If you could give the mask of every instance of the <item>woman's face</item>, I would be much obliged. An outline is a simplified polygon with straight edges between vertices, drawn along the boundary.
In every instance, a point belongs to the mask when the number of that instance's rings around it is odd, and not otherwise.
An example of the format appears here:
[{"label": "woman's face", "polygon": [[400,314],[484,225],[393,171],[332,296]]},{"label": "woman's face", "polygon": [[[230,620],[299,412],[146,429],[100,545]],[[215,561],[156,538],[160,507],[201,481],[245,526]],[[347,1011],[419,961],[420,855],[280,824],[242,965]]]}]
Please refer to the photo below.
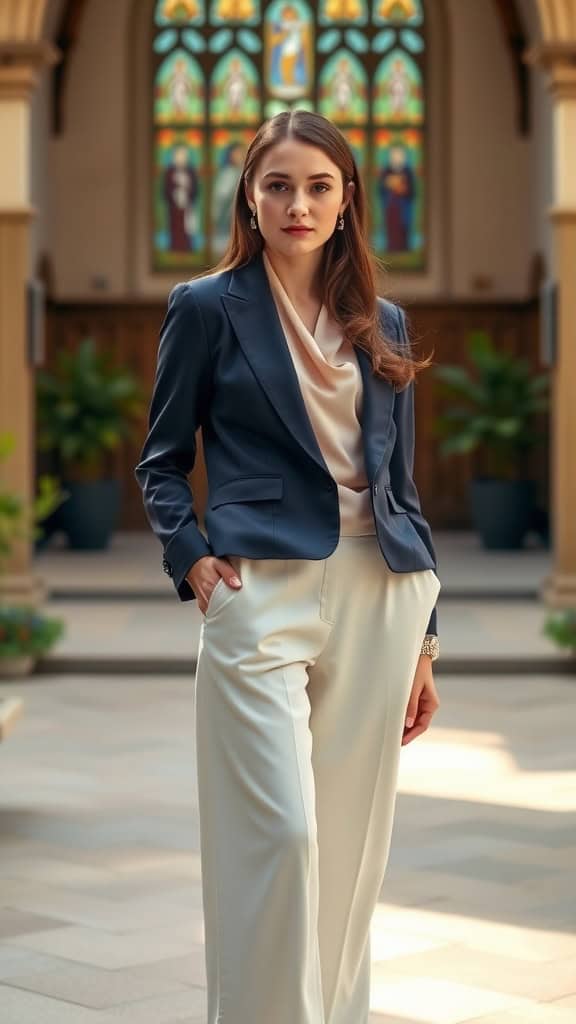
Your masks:
[{"label": "woman's face", "polygon": [[[286,256],[300,255],[318,249],[332,236],[339,218],[352,196],[354,186],[351,182],[344,193],[341,171],[320,148],[292,139],[285,139],[268,150],[260,159],[246,193],[251,210],[256,212],[258,227],[267,247]],[[308,230],[291,231],[297,226]]]}]

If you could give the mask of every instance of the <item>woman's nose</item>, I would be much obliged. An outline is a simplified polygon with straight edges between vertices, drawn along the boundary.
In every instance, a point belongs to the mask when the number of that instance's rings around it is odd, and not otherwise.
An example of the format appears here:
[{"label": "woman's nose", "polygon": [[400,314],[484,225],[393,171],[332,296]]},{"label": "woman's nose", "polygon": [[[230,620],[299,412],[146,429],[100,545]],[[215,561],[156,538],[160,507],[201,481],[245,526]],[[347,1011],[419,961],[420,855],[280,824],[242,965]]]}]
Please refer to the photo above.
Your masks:
[{"label": "woman's nose", "polygon": [[307,211],[307,206],[304,194],[295,193],[288,207],[288,214],[294,214],[301,215]]}]

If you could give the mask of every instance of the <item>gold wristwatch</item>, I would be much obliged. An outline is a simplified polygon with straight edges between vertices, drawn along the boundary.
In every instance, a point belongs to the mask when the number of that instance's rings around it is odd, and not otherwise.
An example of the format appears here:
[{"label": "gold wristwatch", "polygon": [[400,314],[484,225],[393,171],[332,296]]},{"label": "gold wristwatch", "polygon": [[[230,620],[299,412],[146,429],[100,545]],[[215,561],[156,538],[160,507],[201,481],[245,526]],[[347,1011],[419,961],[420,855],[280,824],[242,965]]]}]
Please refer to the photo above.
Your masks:
[{"label": "gold wristwatch", "polygon": [[439,656],[439,640],[437,636],[433,634],[426,634],[423,641],[421,649],[421,654],[427,654],[434,662]]}]

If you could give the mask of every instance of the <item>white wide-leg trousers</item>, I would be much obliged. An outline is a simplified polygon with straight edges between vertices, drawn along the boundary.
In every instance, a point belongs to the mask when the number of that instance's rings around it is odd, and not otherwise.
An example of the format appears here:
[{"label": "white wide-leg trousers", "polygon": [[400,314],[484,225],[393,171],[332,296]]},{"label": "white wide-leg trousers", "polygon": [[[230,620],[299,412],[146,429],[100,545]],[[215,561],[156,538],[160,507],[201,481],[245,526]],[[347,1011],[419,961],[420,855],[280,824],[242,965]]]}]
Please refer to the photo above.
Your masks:
[{"label": "white wide-leg trousers", "polygon": [[396,574],[387,567],[374,536],[342,537],[334,553],[324,560],[300,560],[229,558],[244,583],[237,592],[220,579],[211,595],[202,627],[195,685],[196,739],[208,1009],[207,1024],[367,1024],[370,988],[370,923],[385,873],[391,837],[404,718],[423,637],[441,585],[433,569]]}]

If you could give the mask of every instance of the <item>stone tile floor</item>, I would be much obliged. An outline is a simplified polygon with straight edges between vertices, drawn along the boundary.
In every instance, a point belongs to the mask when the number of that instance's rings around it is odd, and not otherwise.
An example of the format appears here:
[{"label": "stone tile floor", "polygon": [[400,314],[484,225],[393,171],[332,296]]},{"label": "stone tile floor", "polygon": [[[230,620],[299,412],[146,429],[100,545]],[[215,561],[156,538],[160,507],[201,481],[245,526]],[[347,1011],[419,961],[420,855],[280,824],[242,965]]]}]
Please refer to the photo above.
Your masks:
[{"label": "stone tile floor", "polygon": [[[205,1024],[203,929],[194,753],[193,679],[185,677],[70,676],[32,677],[17,684],[26,709],[18,728],[0,748],[0,1021],[4,1024]],[[575,684],[571,677],[437,677],[442,702],[431,731],[402,750],[400,785],[390,863],[372,926],[373,983],[370,1024],[573,1024],[576,1019],[576,897],[574,875],[576,836],[576,749],[573,739]]]}]

